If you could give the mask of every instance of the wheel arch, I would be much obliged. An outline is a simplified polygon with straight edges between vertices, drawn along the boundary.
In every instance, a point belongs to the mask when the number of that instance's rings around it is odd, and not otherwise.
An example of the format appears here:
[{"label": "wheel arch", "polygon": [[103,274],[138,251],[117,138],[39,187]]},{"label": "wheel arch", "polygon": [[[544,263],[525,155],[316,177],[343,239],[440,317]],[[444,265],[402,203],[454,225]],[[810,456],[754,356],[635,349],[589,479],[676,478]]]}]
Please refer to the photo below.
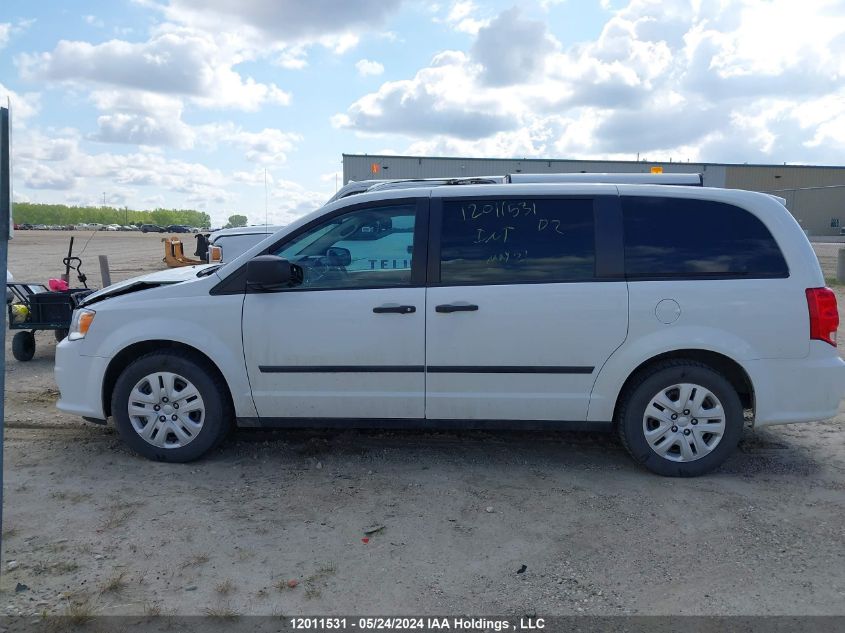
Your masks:
[{"label": "wheel arch", "polygon": [[721,353],[709,350],[695,349],[679,349],[662,353],[652,357],[639,364],[628,376],[617,393],[613,415],[614,424],[618,423],[618,411],[628,387],[641,373],[656,364],[666,360],[689,360],[706,364],[723,375],[731,384],[739,396],[743,409],[755,410],[754,389],[753,384],[746,370],[735,360]]},{"label": "wheel arch", "polygon": [[187,353],[203,364],[211,371],[215,372],[226,386],[225,395],[234,412],[234,402],[230,387],[223,373],[217,365],[209,356],[193,346],[176,341],[160,339],[136,342],[124,348],[114,355],[109,363],[104,376],[101,396],[104,413],[107,417],[111,415],[111,398],[114,388],[119,376],[133,360],[145,354],[158,351],[177,350]]}]

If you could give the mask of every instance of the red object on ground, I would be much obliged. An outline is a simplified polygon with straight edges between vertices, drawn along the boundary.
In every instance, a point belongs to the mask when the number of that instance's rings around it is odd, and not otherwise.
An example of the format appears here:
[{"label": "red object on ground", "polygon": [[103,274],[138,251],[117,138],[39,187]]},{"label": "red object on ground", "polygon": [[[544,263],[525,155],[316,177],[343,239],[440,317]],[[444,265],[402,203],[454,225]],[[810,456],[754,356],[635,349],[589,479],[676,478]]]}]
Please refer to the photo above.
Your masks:
[{"label": "red object on ground", "polygon": [[290,588],[294,588],[299,584],[297,579],[292,579],[288,581],[287,582],[287,586]]},{"label": "red object on ground", "polygon": [[368,543],[370,539],[367,537],[365,537],[360,540],[365,544],[367,544]]}]

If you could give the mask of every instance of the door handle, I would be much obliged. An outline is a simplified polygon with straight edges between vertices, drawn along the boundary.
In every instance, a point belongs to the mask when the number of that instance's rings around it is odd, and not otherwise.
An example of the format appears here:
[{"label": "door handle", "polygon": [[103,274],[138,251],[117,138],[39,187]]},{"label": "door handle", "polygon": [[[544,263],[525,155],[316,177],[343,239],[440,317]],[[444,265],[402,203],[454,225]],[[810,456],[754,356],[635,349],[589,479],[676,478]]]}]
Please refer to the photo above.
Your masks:
[{"label": "door handle", "polygon": [[373,312],[378,314],[387,313],[409,314],[416,312],[416,307],[411,305],[384,304],[386,305],[374,307]]},{"label": "door handle", "polygon": [[465,303],[454,303],[452,304],[442,304],[435,307],[436,312],[441,313],[449,313],[465,311],[476,311],[479,309],[478,305]]}]

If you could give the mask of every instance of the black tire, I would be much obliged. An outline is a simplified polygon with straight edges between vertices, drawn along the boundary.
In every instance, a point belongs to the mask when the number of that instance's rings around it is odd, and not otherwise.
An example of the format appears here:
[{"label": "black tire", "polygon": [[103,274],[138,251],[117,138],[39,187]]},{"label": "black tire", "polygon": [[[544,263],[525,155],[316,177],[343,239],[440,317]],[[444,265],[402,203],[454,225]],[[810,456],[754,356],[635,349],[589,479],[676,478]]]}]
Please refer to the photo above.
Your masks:
[{"label": "black tire", "polygon": [[12,340],[12,348],[13,356],[19,361],[28,362],[34,357],[36,346],[35,338],[33,333],[28,331],[22,331],[15,334]]},{"label": "black tire", "polygon": [[68,334],[68,330],[66,329],[58,329],[54,331],[55,341],[60,342],[66,338]]},{"label": "black tire", "polygon": [[[143,355],[130,364],[120,375],[113,390],[111,408],[118,434],[137,453],[152,460],[177,463],[189,462],[197,459],[218,445],[226,436],[233,426],[233,413],[231,403],[227,397],[228,387],[217,371],[195,355],[183,351],[164,350]],[[205,404],[205,416],[202,427],[198,434],[186,445],[175,448],[157,447],[143,439],[133,427],[127,410],[130,394],[135,385],[146,376],[161,371],[176,373],[192,383],[197,389]]]},{"label": "black tire", "polygon": [[[635,378],[622,395],[616,421],[617,429],[621,441],[634,460],[658,475],[680,477],[693,477],[711,472],[724,462],[735,450],[743,431],[744,421],[743,408],[736,390],[724,376],[707,365],[695,361],[678,359],[661,362],[648,368]],[[725,413],[725,432],[718,444],[710,453],[694,461],[678,462],[662,457],[647,443],[643,427],[643,415],[652,398],[661,390],[681,382],[698,384],[711,391],[719,400]]]}]

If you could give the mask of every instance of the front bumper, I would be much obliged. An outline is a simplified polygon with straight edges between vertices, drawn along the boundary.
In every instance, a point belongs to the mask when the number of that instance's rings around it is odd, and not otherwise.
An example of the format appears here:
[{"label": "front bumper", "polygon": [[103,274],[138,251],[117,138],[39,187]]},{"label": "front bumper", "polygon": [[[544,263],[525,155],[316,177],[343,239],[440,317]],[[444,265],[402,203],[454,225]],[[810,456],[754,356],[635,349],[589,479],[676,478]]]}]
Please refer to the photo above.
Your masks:
[{"label": "front bumper", "polygon": [[79,350],[81,341],[70,341],[66,339],[57,345],[54,371],[55,379],[60,391],[60,398],[57,404],[58,409],[67,413],[98,420],[105,420],[106,416],[103,409],[102,390],[104,376],[110,359],[102,357],[80,355]]},{"label": "front bumper", "polygon": [[810,354],[803,359],[746,361],[745,365],[755,389],[755,427],[795,422],[809,422],[827,419],[837,416],[840,402],[845,395],[845,362],[830,345],[817,341],[810,341]]}]

